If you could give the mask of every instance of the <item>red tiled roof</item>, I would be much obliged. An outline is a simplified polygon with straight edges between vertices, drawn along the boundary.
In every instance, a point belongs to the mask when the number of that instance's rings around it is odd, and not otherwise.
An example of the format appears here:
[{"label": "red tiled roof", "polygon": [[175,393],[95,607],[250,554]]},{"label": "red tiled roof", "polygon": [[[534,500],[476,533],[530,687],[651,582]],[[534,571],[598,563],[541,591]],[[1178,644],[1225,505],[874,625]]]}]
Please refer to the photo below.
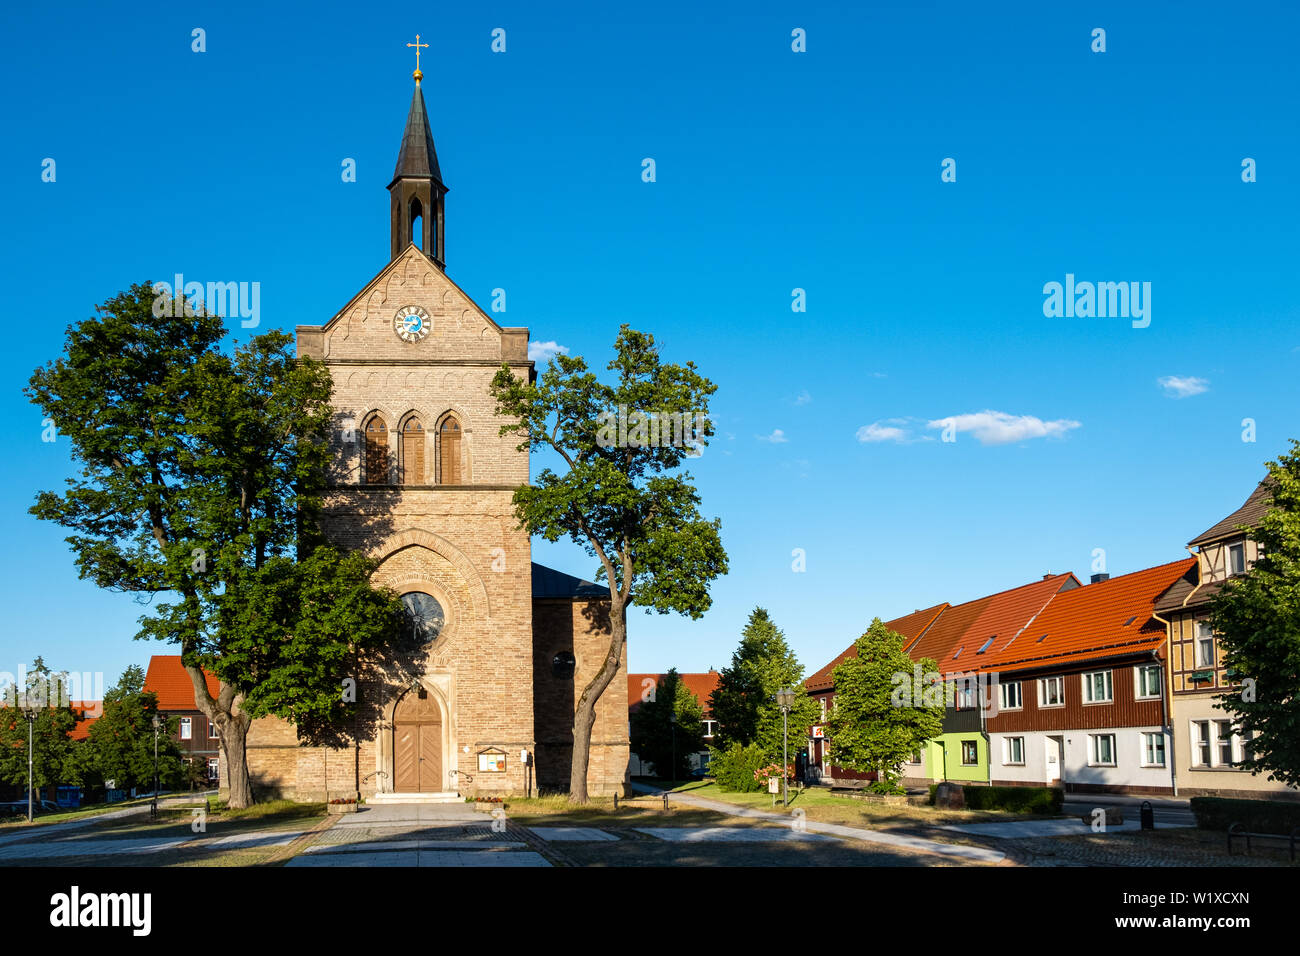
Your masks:
[{"label": "red tiled roof", "polygon": [[[159,711],[193,711],[198,709],[195,704],[193,683],[188,673],[181,664],[181,655],[153,655],[150,660],[143,690],[157,694]],[[215,674],[205,671],[209,693],[215,697],[219,693],[220,683]]]},{"label": "red tiled roof", "polygon": [[[949,605],[945,602],[892,620],[884,623],[886,627],[904,636],[908,643],[912,642],[930,626],[934,621]],[[805,687],[810,692],[830,690],[833,686],[832,673],[835,667],[851,656],[857,656],[856,641],[830,662],[805,680]]]},{"label": "red tiled roof", "polygon": [[[1079,587],[1078,579],[1071,573],[1044,576],[1041,580],[949,607],[907,652],[912,659],[931,658],[939,662],[941,673],[952,669],[967,669],[967,661],[991,636],[1002,642],[1008,641],[1028,625],[1058,593],[1065,589]],[[947,661],[953,661],[952,668],[947,667]]]},{"label": "red tiled roof", "polygon": [[1188,558],[1058,593],[1018,637],[1000,634],[984,654],[977,653],[984,641],[975,631],[969,632],[962,654],[954,659],[951,653],[939,659],[941,673],[957,671],[1006,672],[1056,664],[1147,652],[1163,645],[1166,635],[1165,626],[1152,617],[1158,598],[1195,563],[1195,558]]},{"label": "red tiled roof", "polygon": [[[703,673],[682,673],[678,675],[685,686],[700,702],[707,717],[711,713],[709,698],[720,682],[720,674],[713,670]],[[629,713],[633,712],[642,703],[643,695],[650,686],[657,688],[660,681],[666,678],[667,674],[627,674]],[[644,684],[647,679],[654,684]]]},{"label": "red tiled roof", "polygon": [[69,735],[71,740],[87,740],[90,725],[94,723],[103,713],[103,701],[71,701],[70,706],[77,716],[77,721]]}]

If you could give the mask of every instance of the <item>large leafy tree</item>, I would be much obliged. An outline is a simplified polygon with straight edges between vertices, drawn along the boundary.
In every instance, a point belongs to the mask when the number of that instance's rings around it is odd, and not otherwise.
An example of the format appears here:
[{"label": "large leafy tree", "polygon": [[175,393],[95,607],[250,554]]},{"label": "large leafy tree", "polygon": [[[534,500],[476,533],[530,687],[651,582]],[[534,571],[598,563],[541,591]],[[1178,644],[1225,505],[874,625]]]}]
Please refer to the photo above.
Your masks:
[{"label": "large leafy tree", "polygon": [[683,780],[690,771],[690,755],[699,752],[702,735],[703,708],[698,698],[691,692],[675,669],[670,669],[656,687],[654,694],[634,711],[630,723],[630,747],[639,757],[650,762],[657,777],[669,780]]},{"label": "large leafy tree", "polygon": [[1300,441],[1292,440],[1292,449],[1267,465],[1269,474],[1265,480],[1272,506],[1254,529],[1244,528],[1259,545],[1259,557],[1243,577],[1230,579],[1211,602],[1211,621],[1225,654],[1225,665],[1237,674],[1241,686],[1217,698],[1225,711],[1233,716],[1242,735],[1253,736],[1242,764],[1254,774],[1263,773],[1293,786],[1300,786]]},{"label": "large leafy tree", "polygon": [[21,688],[14,684],[5,688],[0,696],[0,781],[25,788],[28,784],[29,726],[24,713],[24,705],[35,707],[37,715],[30,729],[32,741],[32,785],[36,790],[36,799],[51,799],[49,787],[65,782],[67,763],[74,749],[69,736],[77,721],[69,702],[66,675],[53,672],[38,655],[27,674],[26,685]]},{"label": "large leafy tree", "polygon": [[[706,445],[712,430],[708,420],[709,400],[717,387],[698,373],[693,362],[680,365],[663,363],[653,337],[623,325],[615,343],[615,356],[607,367],[615,380],[602,383],[579,356],[556,355],[535,382],[520,381],[504,363],[491,383],[498,413],[508,419],[500,433],[522,436],[519,450],[552,451],[562,464],[560,472],[546,466],[531,485],[521,486],[514,494],[514,509],[523,527],[549,541],[570,538],[599,561],[598,576],[608,582],[610,642],[601,664],[580,692],[574,713],[570,800],[580,804],[588,801],[587,775],[596,704],[617,673],[626,642],[628,608],[641,607],[661,613],[678,612],[697,619],[711,606],[710,582],[727,571],[727,558],[720,540],[720,521],[704,519],[699,510],[700,500],[689,473],[676,470]],[[683,426],[682,415],[697,429]]]},{"label": "large leafy tree", "polygon": [[857,655],[848,657],[831,672],[835,690],[834,705],[827,722],[832,761],[845,769],[877,773],[882,785],[895,789],[901,764],[928,740],[940,734],[944,709],[943,684],[926,684],[927,676],[938,672],[937,662],[926,657],[916,663],[904,652],[905,638],[875,618],[856,644]]},{"label": "large leafy tree", "polygon": [[[246,761],[246,734],[253,718],[266,713],[329,724],[347,701],[344,681],[357,678],[358,656],[391,640],[401,613],[395,596],[368,589],[368,562],[322,548],[315,524],[327,476],[331,381],[324,364],[292,355],[292,340],[280,331],[263,334],[229,354],[221,350],[225,324],[203,309],[157,308],[151,284],[142,282],[97,307],[97,315],[68,328],[64,356],[33,374],[27,392],[67,441],[79,472],[63,493],[41,492],[31,513],[67,527],[80,575],[106,588],[132,593],[146,601],[162,597],[140,621],[139,637],[178,642],[198,707],[217,727],[230,783],[229,805],[243,808],[255,800]],[[209,693],[204,668],[222,680],[218,695]],[[304,646],[302,620],[312,620],[314,644]]]},{"label": "large leafy tree", "polygon": [[788,718],[790,739],[800,743],[805,737],[809,727],[818,721],[819,705],[808,696],[803,685],[804,669],[766,609],[759,607],[752,611],[730,665],[720,672],[719,683],[711,696],[711,711],[718,723],[717,748],[722,751],[734,744],[759,746],[768,762],[779,764],[782,759],[785,725],[776,695],[783,687],[795,690],[795,699]]}]

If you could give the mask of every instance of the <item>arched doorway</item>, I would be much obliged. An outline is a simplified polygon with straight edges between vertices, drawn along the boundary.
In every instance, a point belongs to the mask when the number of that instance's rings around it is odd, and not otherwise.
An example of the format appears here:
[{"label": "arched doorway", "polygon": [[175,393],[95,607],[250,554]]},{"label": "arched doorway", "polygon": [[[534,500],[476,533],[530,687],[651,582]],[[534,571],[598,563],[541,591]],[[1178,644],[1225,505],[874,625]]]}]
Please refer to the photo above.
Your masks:
[{"label": "arched doorway", "polygon": [[394,790],[398,793],[437,793],[446,790],[443,771],[443,723],[441,709],[433,694],[421,685],[406,693],[397,704],[393,717]]}]

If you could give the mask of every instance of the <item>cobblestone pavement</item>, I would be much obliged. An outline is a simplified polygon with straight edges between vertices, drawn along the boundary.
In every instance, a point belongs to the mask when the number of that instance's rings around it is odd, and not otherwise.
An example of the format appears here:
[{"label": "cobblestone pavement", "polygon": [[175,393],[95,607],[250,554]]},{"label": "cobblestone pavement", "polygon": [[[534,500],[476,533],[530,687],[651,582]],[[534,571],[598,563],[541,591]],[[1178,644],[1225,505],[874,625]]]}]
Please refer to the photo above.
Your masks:
[{"label": "cobblestone pavement", "polygon": [[1037,866],[1197,867],[1204,866],[1248,867],[1286,867],[1290,865],[1285,856],[1279,859],[1264,855],[1227,854],[1221,835],[1210,836],[1192,831],[1164,831],[1158,834],[1118,832],[1080,836],[1005,841],[1015,846],[1013,854],[1020,865]]}]

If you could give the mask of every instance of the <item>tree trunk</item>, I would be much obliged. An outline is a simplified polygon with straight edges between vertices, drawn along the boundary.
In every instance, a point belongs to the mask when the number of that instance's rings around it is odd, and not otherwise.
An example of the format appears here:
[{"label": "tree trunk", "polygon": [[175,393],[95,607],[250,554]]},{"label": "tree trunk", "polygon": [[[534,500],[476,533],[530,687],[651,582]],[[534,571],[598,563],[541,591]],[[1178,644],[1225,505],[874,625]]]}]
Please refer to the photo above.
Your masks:
[{"label": "tree trunk", "polygon": [[247,808],[255,803],[247,762],[246,742],[247,732],[251,721],[242,716],[232,717],[224,726],[219,723],[218,728],[229,786],[228,806],[233,809]]},{"label": "tree trunk", "polygon": [[610,609],[611,638],[609,650],[600,670],[584,689],[575,708],[573,731],[573,742],[569,802],[573,804],[585,804],[589,802],[587,782],[590,753],[591,735],[594,724],[596,704],[617,673],[626,639],[626,607],[620,602],[613,602]]},{"label": "tree trunk", "polygon": [[247,808],[255,802],[247,764],[246,739],[251,720],[241,709],[243,697],[228,685],[222,684],[216,699],[208,691],[206,677],[200,667],[187,665],[185,669],[191,678],[195,691],[195,705],[217,728],[221,746],[221,753],[229,784],[228,807],[235,809]]}]

